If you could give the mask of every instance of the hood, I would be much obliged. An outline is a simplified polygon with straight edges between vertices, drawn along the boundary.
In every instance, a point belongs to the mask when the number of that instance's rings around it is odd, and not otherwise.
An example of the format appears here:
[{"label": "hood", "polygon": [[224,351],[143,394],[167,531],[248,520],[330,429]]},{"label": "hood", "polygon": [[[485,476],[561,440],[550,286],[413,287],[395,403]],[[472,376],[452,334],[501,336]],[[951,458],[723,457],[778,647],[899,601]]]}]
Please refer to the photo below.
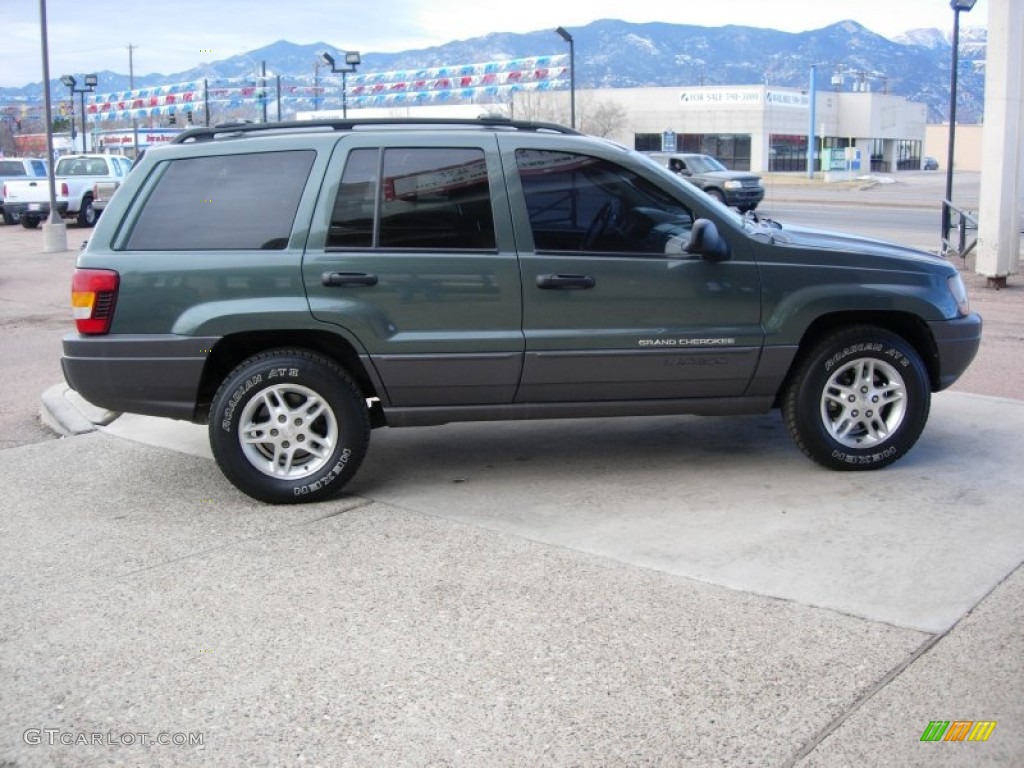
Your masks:
[{"label": "hood", "polygon": [[781,224],[781,229],[771,228],[767,230],[777,244],[842,252],[853,252],[886,257],[906,258],[933,263],[946,261],[937,255],[922,250],[900,245],[888,241],[847,233],[785,224]]},{"label": "hood", "polygon": [[698,173],[694,173],[693,176],[702,178],[726,181],[731,180],[760,180],[760,176],[748,172],[738,171],[727,171],[715,171]]}]

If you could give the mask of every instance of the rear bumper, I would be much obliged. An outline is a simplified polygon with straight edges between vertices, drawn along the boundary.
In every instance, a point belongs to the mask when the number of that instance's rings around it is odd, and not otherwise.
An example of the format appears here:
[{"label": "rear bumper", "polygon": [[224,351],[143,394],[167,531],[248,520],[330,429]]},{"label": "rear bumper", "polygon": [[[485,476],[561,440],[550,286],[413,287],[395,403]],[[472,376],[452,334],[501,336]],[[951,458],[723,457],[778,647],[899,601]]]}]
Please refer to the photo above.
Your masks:
[{"label": "rear bumper", "polygon": [[940,391],[952,385],[964,372],[973,360],[980,346],[983,323],[981,317],[974,312],[965,317],[951,320],[932,322],[928,324],[936,345],[938,364],[935,391]]},{"label": "rear bumper", "polygon": [[[50,210],[50,206],[48,202],[40,203],[5,203],[4,207],[4,211],[9,214],[21,216],[34,216],[40,218],[45,218],[49,216]],[[57,202],[57,211],[62,217],[67,215],[68,206],[68,202]]]},{"label": "rear bumper", "polygon": [[185,337],[173,335],[122,335],[88,336],[73,333],[65,336],[63,342],[62,370],[69,386],[94,405],[111,410],[192,421],[195,415],[200,381],[209,352],[221,337]]}]

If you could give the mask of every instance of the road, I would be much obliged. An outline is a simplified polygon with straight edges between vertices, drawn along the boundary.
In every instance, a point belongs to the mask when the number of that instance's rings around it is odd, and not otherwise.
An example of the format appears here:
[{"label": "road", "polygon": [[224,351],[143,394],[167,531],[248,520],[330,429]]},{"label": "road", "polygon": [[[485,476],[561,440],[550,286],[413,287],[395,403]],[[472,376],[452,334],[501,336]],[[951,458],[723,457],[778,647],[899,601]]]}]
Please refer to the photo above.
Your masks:
[{"label": "road", "polygon": [[940,237],[940,214],[938,209],[867,207],[862,205],[829,203],[823,204],[799,202],[774,202],[767,200],[758,208],[758,214],[771,218],[781,223],[848,232],[891,241],[902,245],[934,251],[938,248]]}]

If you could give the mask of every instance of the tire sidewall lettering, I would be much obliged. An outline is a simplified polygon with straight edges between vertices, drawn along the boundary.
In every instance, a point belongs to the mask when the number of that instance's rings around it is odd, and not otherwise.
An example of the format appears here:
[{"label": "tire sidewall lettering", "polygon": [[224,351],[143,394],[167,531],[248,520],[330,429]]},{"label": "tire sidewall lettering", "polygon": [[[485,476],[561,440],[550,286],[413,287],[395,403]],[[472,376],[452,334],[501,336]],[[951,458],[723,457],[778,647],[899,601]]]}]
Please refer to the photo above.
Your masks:
[{"label": "tire sidewall lettering", "polygon": [[880,451],[872,451],[862,454],[833,450],[831,455],[833,459],[848,465],[865,466],[875,464],[888,459],[896,454],[898,450],[895,446],[890,446]]},{"label": "tire sidewall lettering", "polygon": [[884,358],[903,368],[907,368],[911,365],[911,361],[901,350],[891,346],[887,348],[881,343],[861,343],[847,346],[842,351],[828,357],[824,362],[824,368],[826,372],[830,372],[838,366],[844,363],[851,357],[857,355]]},{"label": "tire sidewall lettering", "polygon": [[263,373],[255,373],[239,385],[232,394],[224,410],[221,422],[221,427],[224,431],[231,432],[234,413],[238,406],[254,388],[263,382]]},{"label": "tire sidewall lettering", "polygon": [[334,465],[325,475],[315,482],[293,488],[293,495],[298,496],[303,496],[322,489],[328,486],[342,474],[352,455],[352,451],[347,447],[342,450],[337,462]]}]

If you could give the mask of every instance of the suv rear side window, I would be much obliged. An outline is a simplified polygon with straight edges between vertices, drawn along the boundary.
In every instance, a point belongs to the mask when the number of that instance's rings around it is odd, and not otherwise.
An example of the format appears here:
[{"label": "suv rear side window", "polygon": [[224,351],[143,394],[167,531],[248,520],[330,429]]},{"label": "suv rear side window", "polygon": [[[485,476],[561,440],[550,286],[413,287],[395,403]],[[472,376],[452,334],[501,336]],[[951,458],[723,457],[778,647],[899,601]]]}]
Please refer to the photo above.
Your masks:
[{"label": "suv rear side window", "polygon": [[316,154],[313,150],[290,151],[199,157],[168,161],[131,232],[126,246],[127,250],[242,250],[286,248],[299,202]]},{"label": "suv rear side window", "polygon": [[327,247],[443,249],[447,250],[494,249],[496,245],[493,214],[484,151],[472,148],[392,148],[384,150],[382,160],[377,149],[356,149],[349,155],[333,210]]},{"label": "suv rear side window", "polygon": [[655,254],[678,253],[688,240],[693,221],[692,213],[668,193],[629,169],[599,158],[566,152],[522,149],[515,153],[536,250],[550,252],[586,252],[620,254]]}]

